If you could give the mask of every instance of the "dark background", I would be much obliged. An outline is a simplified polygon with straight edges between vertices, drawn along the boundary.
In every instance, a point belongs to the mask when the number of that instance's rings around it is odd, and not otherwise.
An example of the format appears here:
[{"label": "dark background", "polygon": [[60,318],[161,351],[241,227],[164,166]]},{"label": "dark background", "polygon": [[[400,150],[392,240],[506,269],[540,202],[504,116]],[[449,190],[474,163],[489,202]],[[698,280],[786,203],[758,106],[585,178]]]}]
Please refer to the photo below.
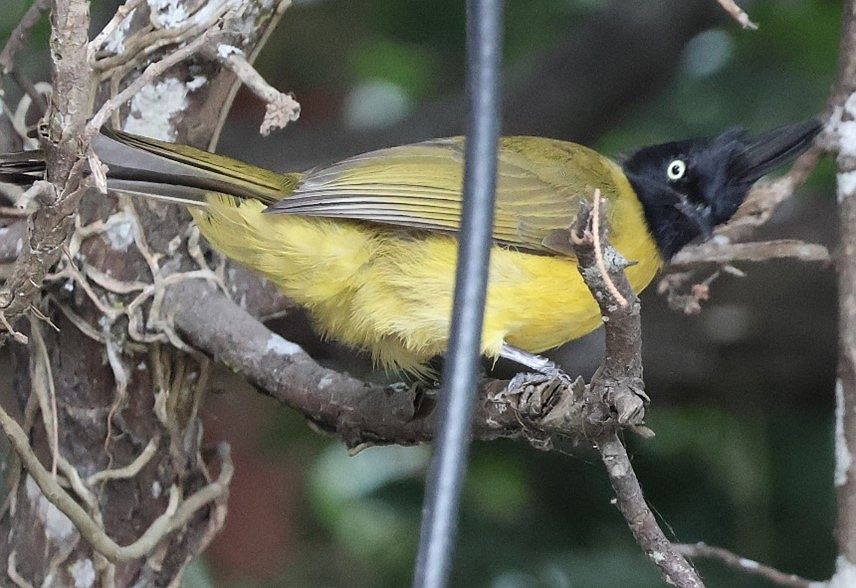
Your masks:
[{"label": "dark background", "polygon": [[[704,541],[812,578],[829,577],[835,556],[832,440],[835,355],[835,275],[829,268],[786,262],[740,265],[748,277],[718,279],[702,315],[688,317],[671,311],[653,286],[643,297],[644,348],[650,424],[658,436],[650,441],[628,440],[638,476],[668,535],[680,541]],[[743,3],[761,29],[746,32],[720,12],[714,0],[509,0],[506,11],[504,132],[543,135],[582,142],[613,156],[649,143],[716,133],[734,125],[760,130],[821,113],[834,76],[841,5],[827,0],[770,0]],[[185,586],[401,586],[409,584],[429,448],[372,448],[350,459],[340,444],[309,429],[298,416],[276,406],[223,369],[206,404],[206,436],[232,442],[237,466],[226,529],[186,577]],[[268,139],[257,134],[264,107],[247,92],[240,92],[219,148],[224,153],[281,170],[300,170],[368,149],[462,132],[464,0],[297,0],[259,58],[259,69],[274,86],[294,92],[302,105],[302,119]],[[519,442],[476,443],[466,484],[455,586],[532,587],[660,586],[659,576],[639,551],[616,508],[599,459],[583,447],[573,457],[540,453]],[[797,197],[786,203],[762,233],[836,244],[832,167],[825,161]],[[276,327],[324,360],[365,375],[368,364],[348,351],[316,341],[298,312],[277,320]],[[558,352],[569,370],[589,373],[599,360],[599,333]],[[41,28],[24,58],[24,68],[33,79],[44,78],[47,29]],[[699,564],[710,586],[764,586],[714,564]],[[30,2],[6,0],[0,18],[0,37],[4,37]],[[116,3],[94,2],[95,20],[103,20]]]}]

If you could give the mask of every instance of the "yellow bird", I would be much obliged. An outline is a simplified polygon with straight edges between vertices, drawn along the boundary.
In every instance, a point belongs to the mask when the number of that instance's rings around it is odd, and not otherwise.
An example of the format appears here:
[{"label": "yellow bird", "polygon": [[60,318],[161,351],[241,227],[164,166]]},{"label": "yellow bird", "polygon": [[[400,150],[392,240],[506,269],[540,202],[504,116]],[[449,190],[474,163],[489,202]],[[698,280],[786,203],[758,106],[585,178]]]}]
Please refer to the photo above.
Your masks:
[{"label": "yellow bird", "polygon": [[[94,143],[94,150],[109,167],[108,184],[113,189],[187,204],[201,231],[215,249],[271,279],[287,296],[308,309],[322,335],[368,352],[384,368],[424,374],[426,361],[446,350],[450,325],[463,170],[464,138],[446,138],[374,151],[302,173],[277,173],[197,149],[107,130]],[[503,137],[499,144],[496,210],[481,350],[488,358],[507,357],[538,371],[555,372],[553,365],[534,355],[591,332],[601,323],[599,309],[577,271],[577,263],[568,244],[568,232],[581,202],[599,190],[606,200],[612,243],[625,258],[638,262],[625,271],[636,293],[648,285],[664,262],[688,242],[709,235],[714,226],[731,218],[756,179],[795,157],[811,144],[820,127],[815,120],[782,127],[754,138],[740,130],[730,130],[712,139],[689,140],[641,148],[619,163],[578,144],[539,137]],[[44,171],[43,157],[37,152],[0,156],[0,178],[23,184]]]}]

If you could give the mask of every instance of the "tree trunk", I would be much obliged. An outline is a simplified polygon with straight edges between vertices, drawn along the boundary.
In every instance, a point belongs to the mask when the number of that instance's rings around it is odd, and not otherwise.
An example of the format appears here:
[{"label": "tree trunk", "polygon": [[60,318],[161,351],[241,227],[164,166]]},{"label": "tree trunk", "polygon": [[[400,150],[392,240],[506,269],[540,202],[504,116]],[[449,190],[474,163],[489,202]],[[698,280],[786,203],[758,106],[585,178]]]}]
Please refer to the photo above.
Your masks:
[{"label": "tree trunk", "polygon": [[[107,316],[76,281],[65,279],[52,284],[39,310],[59,329],[55,332],[46,321],[35,320],[23,330],[29,337],[28,346],[14,346],[15,389],[22,411],[37,423],[30,432],[32,443],[46,469],[54,462],[49,423],[37,416],[34,388],[47,383],[44,397],[50,399],[50,380],[55,390],[60,476],[80,479],[79,502],[119,546],[132,543],[167,509],[172,486],[185,498],[209,483],[221,466],[215,455],[198,446],[201,436],[198,407],[206,388],[207,359],[198,354],[186,353],[165,342],[169,319],[157,320],[157,295],[141,302],[138,327],[129,323],[128,315]],[[21,585],[177,585],[185,566],[203,550],[223,524],[226,510],[225,495],[195,512],[188,522],[159,542],[144,557],[112,563],[93,550],[62,511],[46,499],[32,477],[15,462],[21,476],[0,526],[0,557],[11,581]],[[108,286],[117,282],[150,284],[156,271],[162,277],[199,268],[188,247],[188,215],[166,205],[128,201],[92,192],[85,197],[79,209],[81,225],[104,221],[105,229],[70,245],[75,265],[85,276],[108,276],[108,280],[91,280],[92,293],[108,306],[126,305],[140,292],[122,293]],[[197,56],[174,67],[143,89],[140,95],[160,96],[143,112],[137,108],[143,101],[127,104],[113,124],[133,118],[137,128],[156,136],[206,148],[215,140],[220,128],[209,121],[222,121],[234,95],[235,77],[209,58]],[[224,41],[254,57],[288,3],[277,0],[243,0],[241,10],[225,13]],[[114,70],[96,93],[101,99],[109,98],[139,75],[149,63],[163,56],[168,48]],[[114,37],[120,44],[150,27],[148,7],[144,2],[131,17],[129,28],[120,27]],[[86,35],[79,20],[53,18],[54,35]],[[139,457],[146,463],[135,473],[105,480],[101,471],[125,467]],[[193,17],[201,2],[178,0],[168,8]],[[170,111],[164,93],[168,91],[185,95],[183,106]],[[134,211],[143,233],[134,237]],[[55,118],[53,122],[61,132],[63,122]],[[141,337],[128,336],[135,327]]]}]

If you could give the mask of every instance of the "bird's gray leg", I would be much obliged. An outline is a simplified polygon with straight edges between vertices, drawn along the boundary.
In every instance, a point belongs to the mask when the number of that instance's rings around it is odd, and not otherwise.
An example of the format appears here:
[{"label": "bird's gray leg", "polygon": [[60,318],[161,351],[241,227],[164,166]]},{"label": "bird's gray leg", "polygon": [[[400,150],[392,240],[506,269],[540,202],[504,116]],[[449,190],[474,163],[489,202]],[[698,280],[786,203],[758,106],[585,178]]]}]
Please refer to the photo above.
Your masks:
[{"label": "bird's gray leg", "polygon": [[522,350],[504,343],[499,355],[535,371],[519,373],[512,378],[506,387],[505,394],[518,396],[518,411],[522,414],[532,417],[541,417],[553,408],[559,396],[559,392],[572,384],[571,378],[553,362],[546,358]]},{"label": "bird's gray leg", "polygon": [[503,342],[500,353],[501,357],[508,359],[533,370],[538,373],[518,373],[511,381],[508,387],[509,391],[532,382],[542,382],[550,380],[559,380],[567,384],[571,383],[572,379],[552,361],[544,357],[530,353]]}]

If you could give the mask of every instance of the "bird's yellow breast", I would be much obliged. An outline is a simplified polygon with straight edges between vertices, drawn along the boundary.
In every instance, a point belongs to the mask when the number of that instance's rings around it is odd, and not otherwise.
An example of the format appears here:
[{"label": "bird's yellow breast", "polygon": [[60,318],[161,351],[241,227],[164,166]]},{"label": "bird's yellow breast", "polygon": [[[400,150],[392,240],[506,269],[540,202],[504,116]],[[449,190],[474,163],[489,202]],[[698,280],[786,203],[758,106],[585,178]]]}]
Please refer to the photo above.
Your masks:
[{"label": "bird's yellow breast", "polygon": [[[220,252],[265,274],[291,298],[308,309],[322,332],[331,338],[371,352],[375,360],[384,367],[419,372],[427,360],[446,350],[453,295],[457,241],[453,236],[436,233],[413,234],[355,221],[262,213],[266,205],[254,200],[241,201],[220,195],[209,197],[209,208],[193,211],[202,233]],[[531,254],[496,245],[492,247],[482,346],[483,354],[497,358],[503,341],[531,352],[539,352],[587,334],[600,324],[599,310],[577,270],[575,258]],[[626,272],[637,293],[651,281],[662,262],[645,224],[641,206],[628,184],[620,186],[622,196],[609,204],[609,221],[614,230],[612,243],[627,259],[639,262]]]}]

